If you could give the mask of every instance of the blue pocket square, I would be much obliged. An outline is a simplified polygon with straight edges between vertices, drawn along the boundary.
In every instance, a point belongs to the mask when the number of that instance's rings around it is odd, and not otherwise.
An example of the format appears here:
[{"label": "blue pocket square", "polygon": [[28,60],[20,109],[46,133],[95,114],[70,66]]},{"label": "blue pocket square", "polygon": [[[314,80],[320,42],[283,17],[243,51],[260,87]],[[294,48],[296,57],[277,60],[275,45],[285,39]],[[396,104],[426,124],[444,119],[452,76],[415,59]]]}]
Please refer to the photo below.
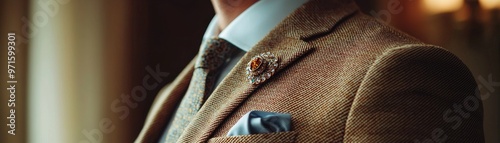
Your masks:
[{"label": "blue pocket square", "polygon": [[286,114],[269,112],[259,111],[250,111],[243,116],[228,132],[227,136],[247,135],[254,134],[260,134],[280,132],[284,132],[291,131],[291,114]]}]

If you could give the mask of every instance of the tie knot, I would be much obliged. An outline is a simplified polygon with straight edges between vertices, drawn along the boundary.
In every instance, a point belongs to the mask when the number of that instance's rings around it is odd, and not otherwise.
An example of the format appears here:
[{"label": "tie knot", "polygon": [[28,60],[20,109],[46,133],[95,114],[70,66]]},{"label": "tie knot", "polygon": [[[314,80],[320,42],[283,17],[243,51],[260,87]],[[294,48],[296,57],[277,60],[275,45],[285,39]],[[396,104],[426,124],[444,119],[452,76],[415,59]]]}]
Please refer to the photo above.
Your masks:
[{"label": "tie knot", "polygon": [[210,39],[206,41],[205,47],[202,48],[200,52],[201,55],[196,64],[196,68],[202,68],[212,70],[214,70],[218,68],[224,64],[230,57],[234,52],[236,50],[236,46],[233,45],[227,41],[223,39],[217,38],[210,38]]}]

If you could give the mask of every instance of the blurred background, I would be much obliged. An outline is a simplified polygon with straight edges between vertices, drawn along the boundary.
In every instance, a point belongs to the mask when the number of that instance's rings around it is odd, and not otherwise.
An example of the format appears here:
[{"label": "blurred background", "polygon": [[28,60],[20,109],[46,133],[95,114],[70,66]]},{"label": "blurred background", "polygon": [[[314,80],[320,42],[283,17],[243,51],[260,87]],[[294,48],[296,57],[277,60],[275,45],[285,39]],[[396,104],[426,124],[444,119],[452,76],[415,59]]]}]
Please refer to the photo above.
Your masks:
[{"label": "blurred background", "polygon": [[[7,32],[16,32],[16,77],[18,81],[16,95],[16,136],[5,133],[0,134],[0,142],[29,143],[78,143],[94,142],[125,143],[133,141],[141,129],[150,106],[160,88],[172,81],[197,52],[201,41],[201,37],[214,14],[209,0],[143,0],[139,1],[105,0],[0,0],[0,43],[7,43]],[[373,0],[367,1],[357,0],[362,11],[425,42],[441,46],[451,51],[464,61],[478,80],[495,81],[500,82],[500,0]],[[499,142],[499,105],[500,85],[492,88],[481,88],[482,94],[489,93],[484,100],[484,119],[486,142]],[[138,90],[143,84],[143,79],[151,75],[149,69],[162,71],[169,75],[151,81],[157,85],[154,89]],[[0,62],[0,86],[6,89],[7,73],[7,62]],[[8,90],[0,90],[2,104],[8,100]],[[1,117],[7,117],[9,108],[3,104],[0,108]],[[141,95],[139,102],[129,103],[130,95]],[[2,47],[0,59],[7,59],[7,49]],[[8,126],[0,126],[0,130],[4,132],[8,130]],[[9,120],[2,120],[6,125]]]}]

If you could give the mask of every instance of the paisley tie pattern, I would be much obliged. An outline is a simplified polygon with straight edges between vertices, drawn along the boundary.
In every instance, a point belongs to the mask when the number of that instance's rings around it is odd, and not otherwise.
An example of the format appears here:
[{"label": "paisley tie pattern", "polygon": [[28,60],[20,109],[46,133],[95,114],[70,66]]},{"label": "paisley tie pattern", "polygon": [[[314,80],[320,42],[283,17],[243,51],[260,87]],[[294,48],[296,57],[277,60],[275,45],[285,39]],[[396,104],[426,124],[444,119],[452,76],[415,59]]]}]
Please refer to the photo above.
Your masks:
[{"label": "paisley tie pattern", "polygon": [[235,46],[223,39],[217,38],[212,38],[205,42],[205,47],[201,49],[200,53],[200,57],[197,59],[193,76],[187,91],[179,106],[169,129],[167,129],[166,142],[171,143],[176,142],[184,130],[195,116],[198,111],[202,106],[204,102],[208,97],[211,93],[214,88],[214,85],[216,81],[216,77],[218,74],[221,68],[237,50]]}]

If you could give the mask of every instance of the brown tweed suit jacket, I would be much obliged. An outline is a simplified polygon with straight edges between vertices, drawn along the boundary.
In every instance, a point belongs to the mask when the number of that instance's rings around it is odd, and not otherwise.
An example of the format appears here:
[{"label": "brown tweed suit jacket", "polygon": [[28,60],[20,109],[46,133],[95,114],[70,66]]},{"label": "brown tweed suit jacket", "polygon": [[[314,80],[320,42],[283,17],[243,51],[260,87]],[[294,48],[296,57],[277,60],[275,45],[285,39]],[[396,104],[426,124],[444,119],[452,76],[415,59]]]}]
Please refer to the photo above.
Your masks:
[{"label": "brown tweed suit jacket", "polygon": [[[350,0],[311,0],[291,14],[243,57],[216,89],[181,136],[178,142],[357,142],[484,142],[482,123],[482,102],[475,96],[477,84],[466,66],[455,56],[442,48],[422,43],[359,12],[357,6]],[[145,125],[136,142],[152,143],[157,142],[177,105],[185,93],[194,69],[192,61],[175,81],[160,94],[152,107]],[[252,110],[259,110],[272,112],[291,113],[293,131],[287,132],[226,137],[226,133],[243,115]],[[280,66],[276,74],[260,85],[249,84],[246,80],[245,67],[252,57],[263,52],[271,52],[280,58]]]}]

